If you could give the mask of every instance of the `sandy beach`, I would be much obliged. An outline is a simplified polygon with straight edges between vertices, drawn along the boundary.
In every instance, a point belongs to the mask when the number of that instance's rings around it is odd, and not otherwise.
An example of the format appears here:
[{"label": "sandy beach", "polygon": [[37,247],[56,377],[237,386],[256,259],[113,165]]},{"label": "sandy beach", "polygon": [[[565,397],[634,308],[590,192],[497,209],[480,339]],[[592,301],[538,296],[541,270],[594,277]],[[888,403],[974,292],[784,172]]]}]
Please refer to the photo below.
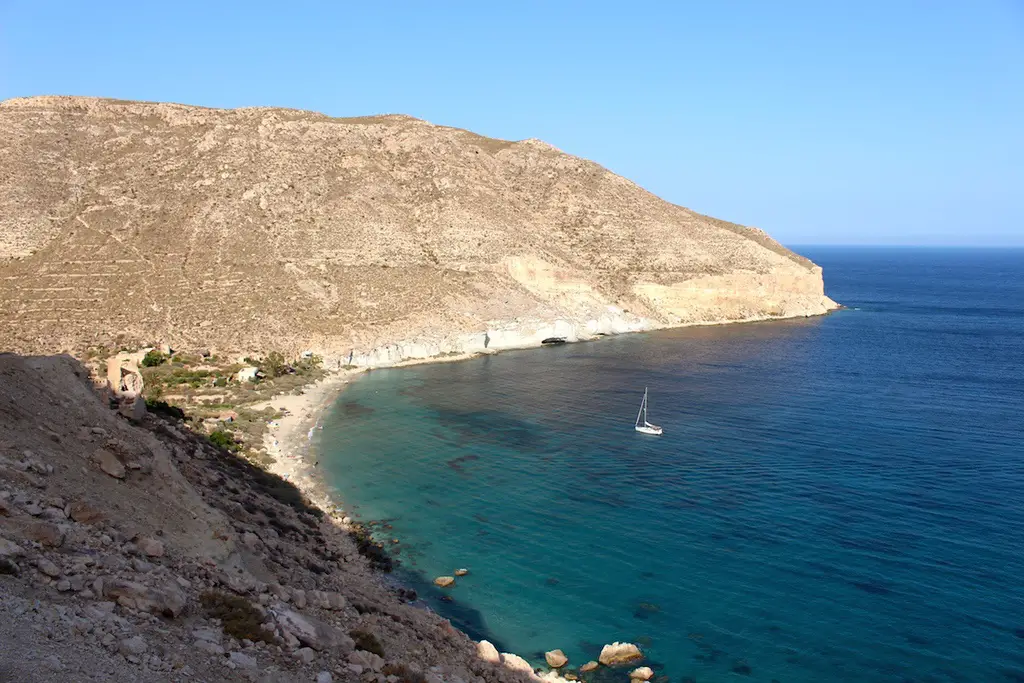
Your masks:
[{"label": "sandy beach", "polygon": [[[360,368],[332,372],[323,378],[304,387],[301,393],[280,395],[251,406],[258,410],[269,406],[282,413],[282,417],[269,423],[264,438],[264,446],[274,462],[266,469],[297,486],[317,507],[329,512],[343,507],[343,502],[333,499],[310,458],[312,438],[323,414],[337,398],[348,382],[371,369]],[[486,355],[475,353],[407,360],[390,367],[398,368],[428,363],[455,362]]]},{"label": "sandy beach", "polygon": [[257,405],[256,408],[271,407],[283,414],[281,418],[270,423],[264,437],[264,444],[268,454],[275,460],[267,469],[295,485],[320,508],[330,512],[337,504],[331,500],[309,457],[311,438],[321,416],[352,378],[364,371],[358,370],[334,372],[318,381],[307,386],[298,394],[283,394]]}]

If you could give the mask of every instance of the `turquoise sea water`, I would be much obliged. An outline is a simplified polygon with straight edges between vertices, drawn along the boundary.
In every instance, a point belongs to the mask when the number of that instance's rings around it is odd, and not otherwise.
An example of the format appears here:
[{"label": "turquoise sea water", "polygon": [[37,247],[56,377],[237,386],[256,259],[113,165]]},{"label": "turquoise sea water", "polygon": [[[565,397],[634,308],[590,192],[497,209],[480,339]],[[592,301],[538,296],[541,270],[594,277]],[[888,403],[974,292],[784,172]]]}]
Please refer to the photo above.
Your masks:
[{"label": "turquoise sea water", "polygon": [[[562,647],[575,666],[596,657],[600,644],[620,639],[641,643],[657,673],[674,681],[885,682],[1024,682],[1024,251],[808,249],[803,251],[824,267],[828,294],[851,308],[819,319],[666,331],[500,355],[464,362],[369,372],[344,391],[316,438],[325,474],[345,506],[366,520],[386,520],[379,537],[398,540],[399,578],[414,585],[429,605],[475,636],[542,663],[543,650]],[[651,421],[666,428],[661,438],[636,434],[632,423],[645,385],[651,388]],[[431,578],[464,566],[473,572],[446,592],[429,586]]]}]

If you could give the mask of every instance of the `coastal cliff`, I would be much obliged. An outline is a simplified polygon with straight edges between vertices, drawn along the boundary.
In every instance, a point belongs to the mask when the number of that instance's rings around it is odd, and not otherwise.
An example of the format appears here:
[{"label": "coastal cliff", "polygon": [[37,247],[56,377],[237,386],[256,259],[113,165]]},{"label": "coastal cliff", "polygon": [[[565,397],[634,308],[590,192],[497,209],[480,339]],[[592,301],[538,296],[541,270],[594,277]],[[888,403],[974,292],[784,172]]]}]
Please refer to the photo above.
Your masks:
[{"label": "coastal cliff", "polygon": [[721,221],[663,201],[620,176],[536,140],[508,142],[397,115],[345,119],[285,109],[256,108],[232,110],[72,97],[36,97],[0,102],[0,319],[0,347],[25,352],[77,351],[118,338],[126,345],[162,341],[177,347],[253,351],[314,351],[330,363],[372,366],[425,357],[536,345],[548,335],[574,339],[670,326],[817,315],[836,307],[823,293],[821,268],[777,244],[760,230]]}]

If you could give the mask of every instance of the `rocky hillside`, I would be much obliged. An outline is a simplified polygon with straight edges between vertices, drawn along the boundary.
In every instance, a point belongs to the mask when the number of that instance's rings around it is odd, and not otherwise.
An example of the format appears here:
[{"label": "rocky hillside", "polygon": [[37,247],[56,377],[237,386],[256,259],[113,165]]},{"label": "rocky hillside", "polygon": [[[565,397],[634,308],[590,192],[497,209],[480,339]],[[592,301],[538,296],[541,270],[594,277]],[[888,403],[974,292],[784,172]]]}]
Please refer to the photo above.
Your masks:
[{"label": "rocky hillside", "polygon": [[508,143],[402,116],[339,119],[308,112],[277,109],[215,110],[189,106],[66,97],[38,97],[0,102],[0,320],[0,348],[35,352],[83,349],[121,334],[126,343],[162,341],[181,348],[200,345],[243,351],[312,349],[327,358],[350,358],[368,364],[400,357],[528,344],[549,333],[572,337],[680,324],[821,314],[835,305],[823,294],[821,269],[754,229],[716,220],[661,200],[610,171],[535,140]]},{"label": "rocky hillside", "polygon": [[211,681],[413,683],[566,683],[557,673],[535,676],[527,663],[514,655],[500,655],[488,642],[475,643],[434,613],[416,607],[416,594],[386,585],[379,570],[389,564],[385,554],[358,529],[307,504],[296,488],[186,430],[179,420],[150,414],[133,423],[101,403],[84,368],[70,357],[25,357],[0,353],[0,681],[36,682],[133,681]]}]

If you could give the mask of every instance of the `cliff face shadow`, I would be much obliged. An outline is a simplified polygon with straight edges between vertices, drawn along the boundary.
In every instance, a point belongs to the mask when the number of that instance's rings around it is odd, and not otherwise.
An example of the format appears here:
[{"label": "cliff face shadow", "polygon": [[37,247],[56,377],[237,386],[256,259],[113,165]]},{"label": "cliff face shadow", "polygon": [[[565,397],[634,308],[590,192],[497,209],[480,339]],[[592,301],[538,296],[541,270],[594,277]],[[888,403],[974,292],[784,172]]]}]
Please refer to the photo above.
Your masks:
[{"label": "cliff face shadow", "polygon": [[457,595],[434,585],[432,578],[418,570],[402,565],[394,571],[394,576],[404,587],[413,589],[424,606],[450,621],[452,625],[476,641],[488,640],[501,652],[508,652],[507,646],[488,629],[483,614],[477,609],[458,601]]}]

